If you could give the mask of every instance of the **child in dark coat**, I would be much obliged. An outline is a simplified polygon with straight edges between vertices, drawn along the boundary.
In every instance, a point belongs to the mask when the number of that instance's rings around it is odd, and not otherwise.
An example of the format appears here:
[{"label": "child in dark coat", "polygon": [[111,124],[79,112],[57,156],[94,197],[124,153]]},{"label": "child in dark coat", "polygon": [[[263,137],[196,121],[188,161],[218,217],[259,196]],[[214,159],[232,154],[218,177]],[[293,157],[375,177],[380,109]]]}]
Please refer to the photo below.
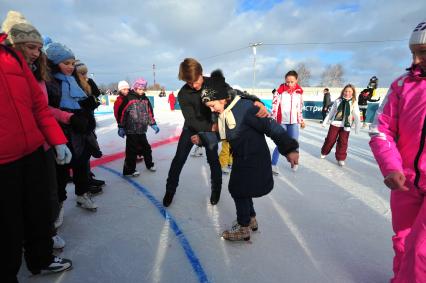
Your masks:
[{"label": "child in dark coat", "polygon": [[205,83],[202,93],[202,102],[214,112],[219,113],[219,119],[218,123],[220,138],[228,140],[233,151],[233,164],[229,182],[229,190],[235,202],[237,213],[237,222],[231,229],[223,232],[222,237],[227,240],[238,241],[250,239],[250,230],[256,231],[258,227],[252,198],[264,196],[272,190],[274,184],[271,167],[270,152],[265,138],[265,134],[271,138],[277,146],[280,153],[285,156],[292,166],[298,164],[298,142],[290,137],[282,127],[271,118],[261,118],[255,117],[258,109],[253,105],[252,101],[241,99],[237,90],[229,90],[224,78],[215,78]]},{"label": "child in dark coat", "polygon": [[[148,125],[154,130],[156,134],[160,131],[155,121],[152,106],[145,94],[147,83],[143,78],[136,80],[127,96],[123,96],[122,101],[117,110],[117,119],[119,122],[119,135],[122,137],[127,134],[126,145],[126,156],[123,168],[123,175],[136,177],[141,174],[136,170],[136,160],[139,153],[143,155],[146,167],[152,172],[157,171],[152,160],[152,152],[151,147],[147,140],[146,133]],[[124,130],[120,134],[120,129]]]}]

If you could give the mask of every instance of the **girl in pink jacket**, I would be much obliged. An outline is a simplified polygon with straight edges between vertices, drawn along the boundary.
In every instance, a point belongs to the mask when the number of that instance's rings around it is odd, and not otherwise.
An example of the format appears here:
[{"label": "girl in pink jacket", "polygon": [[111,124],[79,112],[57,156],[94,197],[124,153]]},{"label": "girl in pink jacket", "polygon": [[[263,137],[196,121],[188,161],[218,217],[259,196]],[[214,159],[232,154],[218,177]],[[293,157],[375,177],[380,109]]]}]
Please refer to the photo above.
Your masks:
[{"label": "girl in pink jacket", "polygon": [[426,203],[424,198],[426,191],[426,152],[425,147],[426,125],[426,20],[416,26],[410,38],[409,46],[413,56],[413,63],[408,72],[398,78],[393,82],[385,99],[378,110],[377,115],[370,129],[370,146],[384,177],[384,182],[391,190],[390,204],[392,213],[392,225],[395,234],[392,238],[395,255],[393,262],[394,278],[390,281],[394,283],[411,282],[426,282]]}]

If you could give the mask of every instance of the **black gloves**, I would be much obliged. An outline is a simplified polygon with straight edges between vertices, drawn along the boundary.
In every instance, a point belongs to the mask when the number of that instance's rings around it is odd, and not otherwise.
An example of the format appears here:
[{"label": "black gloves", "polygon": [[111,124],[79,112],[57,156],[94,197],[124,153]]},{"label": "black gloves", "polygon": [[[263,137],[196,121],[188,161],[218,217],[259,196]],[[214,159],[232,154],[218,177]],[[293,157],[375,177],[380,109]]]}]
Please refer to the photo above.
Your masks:
[{"label": "black gloves", "polygon": [[79,101],[80,106],[84,109],[86,110],[93,111],[97,108],[100,104],[99,100],[96,97],[92,96],[88,96],[86,99]]},{"label": "black gloves", "polygon": [[75,113],[75,114],[71,116],[70,121],[71,126],[74,131],[78,133],[84,133],[87,131],[88,121],[86,117],[80,112],[79,113]]}]

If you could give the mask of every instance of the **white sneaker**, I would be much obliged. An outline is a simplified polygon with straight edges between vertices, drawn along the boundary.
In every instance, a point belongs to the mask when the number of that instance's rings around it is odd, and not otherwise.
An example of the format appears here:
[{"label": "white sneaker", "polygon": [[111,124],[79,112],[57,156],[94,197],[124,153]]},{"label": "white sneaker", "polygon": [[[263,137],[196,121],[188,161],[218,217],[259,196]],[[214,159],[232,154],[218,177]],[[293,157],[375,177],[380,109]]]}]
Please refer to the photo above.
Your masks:
[{"label": "white sneaker", "polygon": [[277,165],[272,165],[272,171],[273,175],[279,175],[280,173]]},{"label": "white sneaker", "polygon": [[63,223],[64,215],[64,210],[63,203],[60,203],[60,210],[57,218],[54,223],[54,225],[55,229],[59,228]]},{"label": "white sneaker", "polygon": [[321,154],[320,157],[322,159],[323,159],[327,156],[322,154]]},{"label": "white sneaker", "polygon": [[231,170],[228,166],[225,166],[221,168],[223,174],[227,175],[230,174]]},{"label": "white sneaker", "polygon": [[345,161],[341,160],[339,160],[338,163],[339,166],[344,166],[345,165]]},{"label": "white sneaker", "polygon": [[96,211],[98,207],[88,195],[87,193],[84,194],[80,196],[77,196],[76,200],[77,204],[79,207],[93,211]]},{"label": "white sneaker", "polygon": [[156,167],[154,166],[151,167],[147,169],[152,172],[156,172]]},{"label": "white sneaker", "polygon": [[53,249],[63,249],[65,246],[65,241],[58,235],[56,235],[52,237],[53,243]]},{"label": "white sneaker", "polygon": [[294,165],[292,168],[292,169],[295,173],[298,169],[298,165]]}]

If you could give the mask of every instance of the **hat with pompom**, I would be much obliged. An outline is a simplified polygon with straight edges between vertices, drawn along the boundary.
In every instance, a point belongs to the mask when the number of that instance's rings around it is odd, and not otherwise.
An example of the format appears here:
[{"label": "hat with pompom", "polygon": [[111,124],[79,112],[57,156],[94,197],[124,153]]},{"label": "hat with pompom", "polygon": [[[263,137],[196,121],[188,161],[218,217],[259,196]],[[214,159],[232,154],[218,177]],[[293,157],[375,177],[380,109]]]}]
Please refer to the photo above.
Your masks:
[{"label": "hat with pompom", "polygon": [[56,65],[69,59],[75,59],[74,52],[66,46],[60,43],[56,42],[51,42],[50,44],[49,42],[45,48],[46,54],[49,60],[53,62]]},{"label": "hat with pompom", "polygon": [[12,45],[13,44],[32,42],[35,42],[40,44],[43,45],[43,40],[40,34],[36,28],[30,24],[28,23],[19,23],[12,26],[9,32],[9,37],[8,37]]},{"label": "hat with pompom", "polygon": [[16,24],[23,23],[29,23],[26,19],[20,12],[14,11],[9,11],[7,14],[5,19],[2,24],[2,31],[6,33],[9,33],[10,29]]}]

